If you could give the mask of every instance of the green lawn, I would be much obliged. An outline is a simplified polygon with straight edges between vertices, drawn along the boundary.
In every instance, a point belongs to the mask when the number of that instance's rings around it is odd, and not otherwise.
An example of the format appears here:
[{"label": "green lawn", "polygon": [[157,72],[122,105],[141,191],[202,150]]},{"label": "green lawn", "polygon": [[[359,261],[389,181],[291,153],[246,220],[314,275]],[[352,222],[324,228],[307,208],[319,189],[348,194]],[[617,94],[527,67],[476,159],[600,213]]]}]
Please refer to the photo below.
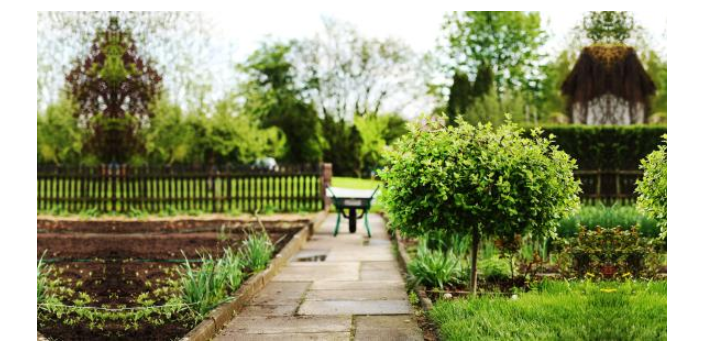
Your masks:
[{"label": "green lawn", "polygon": [[431,319],[437,324],[440,336],[444,340],[632,340],[667,340],[667,281],[647,282],[568,283],[555,281],[547,283],[541,288],[519,295],[518,299],[481,297],[476,299],[443,300],[438,302],[430,313]]},{"label": "green lawn", "polygon": [[380,180],[365,179],[349,177],[339,177],[333,176],[332,182],[332,186],[341,188],[360,189],[374,189],[378,186],[383,184]]}]

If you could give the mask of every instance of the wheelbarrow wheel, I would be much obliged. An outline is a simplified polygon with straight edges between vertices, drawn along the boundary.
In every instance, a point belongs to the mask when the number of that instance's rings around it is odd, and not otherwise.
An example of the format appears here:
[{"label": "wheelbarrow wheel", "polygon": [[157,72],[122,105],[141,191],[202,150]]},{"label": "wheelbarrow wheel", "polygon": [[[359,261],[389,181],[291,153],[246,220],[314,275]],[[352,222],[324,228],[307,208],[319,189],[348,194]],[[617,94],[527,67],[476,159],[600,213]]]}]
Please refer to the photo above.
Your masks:
[{"label": "wheelbarrow wheel", "polygon": [[351,208],[349,214],[349,231],[350,233],[354,233],[356,232],[357,218],[356,210],[355,208]]}]

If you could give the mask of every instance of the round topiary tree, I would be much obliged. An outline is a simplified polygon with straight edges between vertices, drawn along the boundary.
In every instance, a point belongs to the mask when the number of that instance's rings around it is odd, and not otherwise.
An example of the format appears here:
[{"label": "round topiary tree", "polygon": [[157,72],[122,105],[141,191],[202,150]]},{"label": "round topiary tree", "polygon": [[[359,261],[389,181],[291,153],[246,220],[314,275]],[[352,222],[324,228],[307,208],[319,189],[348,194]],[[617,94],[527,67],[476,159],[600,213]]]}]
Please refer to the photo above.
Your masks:
[{"label": "round topiary tree", "polygon": [[439,122],[429,122],[422,126],[417,124],[384,155],[388,166],[379,175],[387,185],[382,196],[392,225],[408,236],[443,236],[463,235],[472,237],[470,289],[476,294],[477,278],[477,254],[482,238],[498,238],[504,243],[510,243],[521,237],[554,235],[558,219],[578,209],[580,186],[573,176],[575,161],[551,143],[552,136],[543,139],[540,130],[532,130],[528,138],[522,135],[523,131],[510,121],[496,129],[489,124],[474,126],[460,120],[459,126],[446,128]]},{"label": "round topiary tree", "polygon": [[636,191],[639,195],[637,202],[637,206],[640,210],[656,219],[660,225],[661,231],[661,237],[667,238],[667,135],[663,135],[665,145],[659,146],[658,150],[654,151],[641,161],[641,169],[643,169],[643,179],[638,181]]}]

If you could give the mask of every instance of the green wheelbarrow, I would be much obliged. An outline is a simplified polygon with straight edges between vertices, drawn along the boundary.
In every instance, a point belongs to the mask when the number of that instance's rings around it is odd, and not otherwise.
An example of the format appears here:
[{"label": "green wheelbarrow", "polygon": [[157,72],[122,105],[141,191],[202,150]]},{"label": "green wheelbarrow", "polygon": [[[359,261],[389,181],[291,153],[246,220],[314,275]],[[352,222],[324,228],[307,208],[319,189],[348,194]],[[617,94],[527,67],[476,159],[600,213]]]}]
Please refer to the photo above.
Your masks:
[{"label": "green wheelbarrow", "polygon": [[369,190],[358,190],[327,187],[327,192],[332,201],[337,213],[337,220],[333,236],[337,236],[339,230],[340,222],[342,217],[349,219],[349,233],[355,233],[357,226],[357,219],[364,217],[364,221],[368,237],[371,237],[371,233],[368,218],[368,214],[375,196],[380,187],[378,185],[373,191]]}]

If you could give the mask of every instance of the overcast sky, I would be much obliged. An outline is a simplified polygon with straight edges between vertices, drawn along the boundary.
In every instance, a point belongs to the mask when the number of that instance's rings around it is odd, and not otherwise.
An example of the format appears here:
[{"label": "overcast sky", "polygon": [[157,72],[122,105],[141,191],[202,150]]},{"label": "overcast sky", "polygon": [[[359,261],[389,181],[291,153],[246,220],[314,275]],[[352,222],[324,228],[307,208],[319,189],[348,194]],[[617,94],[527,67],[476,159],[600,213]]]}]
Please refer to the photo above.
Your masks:
[{"label": "overcast sky", "polygon": [[[328,16],[354,24],[363,34],[375,37],[395,37],[403,40],[420,53],[433,49],[440,34],[440,28],[443,15],[449,11],[438,9],[404,9],[403,13],[384,11],[370,11],[362,6],[348,9],[332,11],[289,10],[275,11],[254,9],[236,13],[226,12],[210,12],[206,15],[211,18],[215,27],[214,34],[222,44],[232,45],[237,58],[243,58],[257,47],[258,43],[268,37],[286,39],[308,37],[322,29],[321,17]],[[571,29],[581,21],[585,12],[577,11],[541,11],[545,27],[551,35],[548,44],[548,50],[558,50],[564,47],[565,38]],[[662,12],[633,12],[637,22],[645,27],[653,38],[653,46],[662,51],[666,52],[665,41],[666,14]]]},{"label": "overcast sky", "polygon": [[[307,8],[295,5],[278,5],[275,11],[265,6],[238,11],[205,12],[205,17],[211,36],[210,47],[203,63],[208,78],[203,80],[209,82],[213,89],[210,100],[219,98],[238,84],[234,64],[242,61],[258,47],[261,42],[270,39],[295,39],[308,38],[323,30],[322,17],[329,17],[350,23],[365,36],[380,38],[393,37],[401,40],[409,45],[419,54],[423,54],[434,49],[441,34],[441,25],[444,14],[449,11],[432,7],[424,8],[409,6],[401,11],[385,3],[380,3],[373,11],[367,6],[355,6],[344,9],[327,10],[322,6]],[[585,12],[577,11],[547,11],[541,13],[544,22],[543,27],[549,32],[549,40],[546,47],[547,54],[551,56],[564,49],[571,30],[581,22]],[[650,37],[649,45],[660,52],[666,59],[666,12],[634,12],[635,21],[645,28]],[[58,97],[58,91],[63,85],[63,73],[59,72],[57,78],[42,95],[47,99],[42,99],[43,103],[54,100]],[[413,115],[433,108],[423,103],[424,108],[404,111],[404,115]],[[50,60],[60,59],[67,62],[69,56]]]}]

